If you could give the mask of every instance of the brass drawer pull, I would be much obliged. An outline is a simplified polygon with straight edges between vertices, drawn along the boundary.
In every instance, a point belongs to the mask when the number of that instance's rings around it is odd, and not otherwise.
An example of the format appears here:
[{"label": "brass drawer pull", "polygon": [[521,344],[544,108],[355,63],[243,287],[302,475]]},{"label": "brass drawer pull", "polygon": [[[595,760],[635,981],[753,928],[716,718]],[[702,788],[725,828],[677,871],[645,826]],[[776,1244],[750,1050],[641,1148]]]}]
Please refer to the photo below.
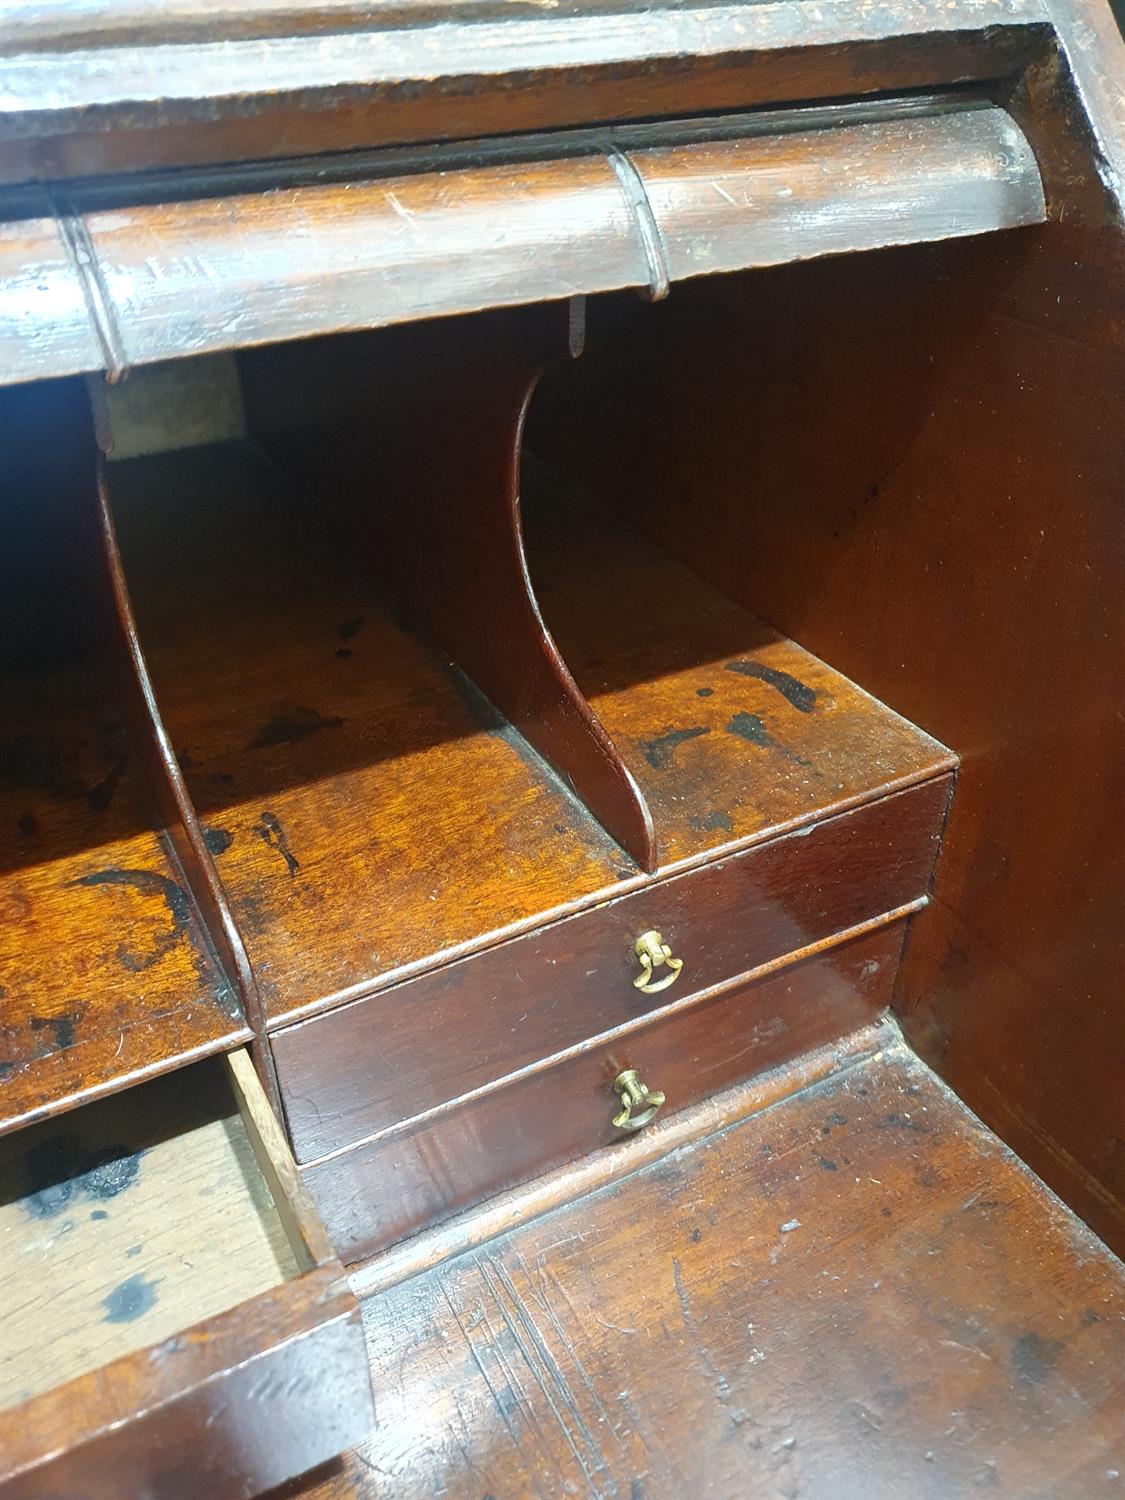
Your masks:
[{"label": "brass drawer pull", "polygon": [[[613,1117],[612,1123],[616,1128],[628,1131],[639,1130],[651,1121],[665,1102],[664,1092],[652,1092],[639,1078],[635,1069],[629,1069],[619,1074],[612,1085],[624,1107]],[[633,1115],[635,1109],[641,1111]]]},{"label": "brass drawer pull", "polygon": [[[633,982],[635,988],[647,994],[656,993],[672,986],[683,968],[683,960],[673,957],[670,948],[664,941],[659,931],[651,930],[641,935],[635,942],[634,951],[642,967],[642,972]],[[660,980],[653,982],[654,969],[667,964],[669,972]]]}]

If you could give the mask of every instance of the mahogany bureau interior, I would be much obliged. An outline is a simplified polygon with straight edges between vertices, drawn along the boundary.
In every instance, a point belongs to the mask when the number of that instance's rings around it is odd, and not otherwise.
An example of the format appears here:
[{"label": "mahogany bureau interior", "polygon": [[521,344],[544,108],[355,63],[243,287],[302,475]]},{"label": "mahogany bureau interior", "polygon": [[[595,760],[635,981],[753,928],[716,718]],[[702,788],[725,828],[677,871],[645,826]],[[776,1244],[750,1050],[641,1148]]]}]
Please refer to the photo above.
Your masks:
[{"label": "mahogany bureau interior", "polygon": [[[1039,18],[1032,32],[936,42],[923,69],[881,46],[872,82],[846,60],[805,89],[702,74],[680,108],[626,108],[529,104],[519,128],[448,126],[438,144],[395,133],[324,142],[298,119],[270,146],[245,119],[216,158],[201,118],[169,155],[160,130],[108,136],[121,160],[59,146],[66,185],[41,192],[0,126],[0,375],[0,1495],[16,1500],[144,1494],[281,1497],[767,1494],[1109,1494],[1125,1468],[1122,1235],[1120,728],[1104,686],[1125,655],[1120,536],[1123,376],[1117,142]],[[823,1309],[846,1295],[861,1309],[839,1325]]]}]

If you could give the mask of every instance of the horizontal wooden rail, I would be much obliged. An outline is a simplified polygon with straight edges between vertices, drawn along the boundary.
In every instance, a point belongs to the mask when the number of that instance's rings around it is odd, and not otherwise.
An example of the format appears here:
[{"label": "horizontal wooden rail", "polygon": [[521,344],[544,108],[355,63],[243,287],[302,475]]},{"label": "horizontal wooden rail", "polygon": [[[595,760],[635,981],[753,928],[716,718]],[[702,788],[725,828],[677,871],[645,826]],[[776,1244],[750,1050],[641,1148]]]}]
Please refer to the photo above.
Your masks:
[{"label": "horizontal wooden rail", "polygon": [[811,129],[785,111],[774,134],[752,119],[739,137],[725,121],[717,138],[623,147],[613,136],[583,138],[580,154],[521,160],[417,168],[336,181],[309,180],[247,192],[211,189],[198,196],[120,206],[66,203],[51,216],[27,217],[0,226],[0,384],[101,369],[111,373],[170,358],[630,287],[661,295],[672,280],[823,255],[980,233],[1040,222],[1045,212],[1039,169],[1025,137],[1005,111],[987,104],[929,105],[930,113],[911,113],[891,100],[882,117],[868,105],[860,117],[814,111]]}]

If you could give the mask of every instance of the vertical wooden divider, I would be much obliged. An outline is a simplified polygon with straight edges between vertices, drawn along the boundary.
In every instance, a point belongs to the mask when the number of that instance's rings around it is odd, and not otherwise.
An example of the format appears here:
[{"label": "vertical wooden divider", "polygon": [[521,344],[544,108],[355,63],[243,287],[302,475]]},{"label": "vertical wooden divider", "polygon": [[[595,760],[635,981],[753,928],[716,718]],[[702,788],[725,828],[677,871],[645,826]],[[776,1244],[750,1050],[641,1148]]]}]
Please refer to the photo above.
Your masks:
[{"label": "vertical wooden divider", "polygon": [[280,1113],[281,1101],[270,1049],[265,1033],[265,1014],[252,969],[159,710],[138,634],[109,502],[105,456],[97,443],[92,444],[96,478],[98,536],[111,609],[108,623],[122,711],[133,745],[141,759],[160,815],[180,863],[186,881],[223,966],[234,985],[255,1037],[250,1047],[255,1067],[272,1106]]},{"label": "vertical wooden divider", "polygon": [[[525,414],[545,365],[579,352],[570,303],[554,303],[422,323],[339,340],[321,340],[242,358],[250,425],[258,415],[277,430],[278,401],[325,400],[324,383],[342,388],[324,427],[324,450],[315,456],[317,479],[339,476],[341,518],[404,617],[422,626],[539,753],[557,770],[594,817],[645,872],[657,868],[656,838],[647,802],[613,742],[570,673],[539,612],[524,553],[519,493],[520,453]],[[308,439],[284,441],[285,417],[278,440],[264,432],[266,445],[308,466]]]}]

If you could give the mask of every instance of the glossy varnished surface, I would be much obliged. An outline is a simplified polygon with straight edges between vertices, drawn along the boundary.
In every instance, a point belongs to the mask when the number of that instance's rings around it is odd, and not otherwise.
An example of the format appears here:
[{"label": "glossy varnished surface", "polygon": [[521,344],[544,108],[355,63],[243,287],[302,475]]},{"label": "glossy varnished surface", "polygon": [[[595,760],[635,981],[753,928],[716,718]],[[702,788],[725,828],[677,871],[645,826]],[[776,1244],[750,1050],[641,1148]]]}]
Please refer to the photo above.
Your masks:
[{"label": "glossy varnished surface", "polygon": [[283,1494],[303,1500],[411,1500],[432,1495],[677,1500],[686,1495],[946,1500],[953,1495],[1086,1499],[1117,1494],[1125,1441],[1125,1272],[1120,1264],[912,1055],[892,1041],[886,1051],[639,1172],[368,1300],[365,1318],[374,1379],[382,1395],[374,1439],[341,1463]]}]

